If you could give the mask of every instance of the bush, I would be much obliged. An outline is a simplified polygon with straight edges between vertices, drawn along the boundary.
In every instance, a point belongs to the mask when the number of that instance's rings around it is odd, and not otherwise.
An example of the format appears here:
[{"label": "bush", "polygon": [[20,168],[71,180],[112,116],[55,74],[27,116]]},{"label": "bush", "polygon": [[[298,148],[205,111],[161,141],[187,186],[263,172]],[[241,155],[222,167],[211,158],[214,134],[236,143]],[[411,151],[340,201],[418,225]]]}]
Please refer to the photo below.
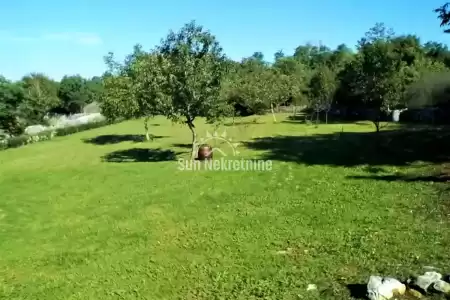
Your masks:
[{"label": "bush", "polygon": [[51,130],[43,131],[36,135],[29,135],[25,134],[18,136],[9,138],[4,140],[0,140],[0,150],[4,150],[10,148],[15,148],[34,143],[41,141],[50,140],[56,136],[64,136],[83,131],[96,128],[102,127],[111,124],[111,122],[104,120],[106,121],[101,121],[62,128]]},{"label": "bush", "polygon": [[8,139],[6,144],[6,148],[16,148],[27,144],[29,140],[30,136],[26,135],[23,135],[14,137]]},{"label": "bush", "polygon": [[64,128],[60,128],[55,130],[56,134],[56,136],[64,136],[91,129],[102,127],[111,124],[111,122],[109,122],[105,120],[106,121],[101,121],[73,126],[66,127]]}]

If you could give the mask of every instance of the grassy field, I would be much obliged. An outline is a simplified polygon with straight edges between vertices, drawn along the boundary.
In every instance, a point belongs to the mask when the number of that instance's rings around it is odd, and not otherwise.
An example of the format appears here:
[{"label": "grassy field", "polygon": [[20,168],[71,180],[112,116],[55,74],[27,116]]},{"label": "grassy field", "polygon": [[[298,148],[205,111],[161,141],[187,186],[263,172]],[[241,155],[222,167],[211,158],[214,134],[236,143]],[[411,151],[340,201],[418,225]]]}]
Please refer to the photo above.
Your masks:
[{"label": "grassy field", "polygon": [[[449,208],[441,175],[429,175],[430,170],[447,159],[444,148],[432,147],[436,140],[429,132],[384,132],[374,136],[370,123],[329,124],[316,127],[279,115],[277,124],[273,124],[270,116],[244,118],[235,125],[225,124],[216,128],[198,121],[198,133],[201,138],[216,130],[239,144],[237,158],[273,160],[272,170],[256,172],[234,171],[180,171],[176,159],[189,157],[190,132],[186,126],[174,125],[162,118],[153,119],[151,131],[156,137],[152,142],[142,142],[143,124],[139,121],[126,122],[16,149],[0,152],[0,298],[5,299],[258,299],[349,299],[362,296],[359,284],[366,284],[369,275],[378,274],[401,278],[419,272],[427,265],[449,269],[450,255]],[[228,154],[232,153],[225,143],[210,142]],[[306,291],[308,284],[317,284],[318,291]]]}]

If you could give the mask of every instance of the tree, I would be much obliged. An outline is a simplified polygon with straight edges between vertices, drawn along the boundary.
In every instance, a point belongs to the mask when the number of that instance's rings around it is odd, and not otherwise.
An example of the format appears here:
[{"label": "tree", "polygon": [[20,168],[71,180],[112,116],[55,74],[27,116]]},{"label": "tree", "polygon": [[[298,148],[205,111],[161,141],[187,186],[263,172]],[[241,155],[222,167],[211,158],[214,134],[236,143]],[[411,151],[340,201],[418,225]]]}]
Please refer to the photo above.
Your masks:
[{"label": "tree", "polygon": [[275,61],[272,67],[277,72],[283,75],[287,75],[288,84],[290,92],[288,98],[289,103],[294,105],[294,115],[296,112],[296,106],[301,105],[306,105],[308,102],[308,83],[310,80],[312,70],[307,66],[293,56],[285,56]]},{"label": "tree", "polygon": [[0,76],[0,128],[8,134],[11,135],[17,135],[22,134],[24,129],[24,125],[19,118],[20,114],[19,108],[25,100],[25,92],[21,84],[11,82]]},{"label": "tree", "polygon": [[140,45],[136,45],[132,54],[127,57],[123,65],[114,61],[112,52],[106,59],[109,70],[110,76],[105,76],[104,81],[104,88],[103,98],[101,105],[103,113],[110,119],[125,118],[125,119],[138,118],[144,118],[144,124],[146,140],[150,140],[149,128],[148,125],[149,119],[158,114],[163,114],[170,111],[170,104],[168,98],[163,92],[163,87],[165,83],[162,71],[162,67],[164,67],[164,60],[159,53],[154,51],[149,53],[143,51]]},{"label": "tree", "polygon": [[390,106],[397,104],[400,99],[401,84],[399,74],[402,64],[395,52],[391,40],[393,35],[392,30],[388,29],[381,23],[377,23],[374,27],[369,30],[359,43],[359,53],[358,58],[360,67],[354,88],[359,89],[362,96],[362,100],[366,103],[367,107],[373,110],[372,120],[376,128],[379,133],[382,114],[388,111]]},{"label": "tree", "polygon": [[44,116],[52,109],[60,105],[60,100],[57,94],[58,88],[58,84],[43,74],[37,73],[33,73],[23,77],[21,83],[25,91],[25,98],[21,105],[20,109],[22,114],[27,120],[29,124],[35,123],[40,123],[44,120]]},{"label": "tree", "polygon": [[258,51],[259,52],[254,52],[250,58],[251,59],[258,63],[262,65],[265,65],[266,63],[264,59],[264,55],[263,53]]},{"label": "tree", "polygon": [[279,60],[284,57],[285,57],[285,55],[282,50],[277,51],[274,55],[274,60],[275,62]]},{"label": "tree", "polygon": [[298,98],[300,93],[300,89],[295,83],[293,76],[283,74],[276,69],[271,68],[264,71],[263,76],[261,76],[261,80],[259,88],[261,92],[260,98],[264,99],[271,111],[273,117],[273,121],[277,122],[275,114],[274,109],[285,103],[292,98]]},{"label": "tree", "polygon": [[[440,26],[442,27],[446,26],[450,24],[450,12],[448,11],[448,7],[450,4],[448,1],[447,3],[446,3],[440,7],[434,10],[434,12],[438,13],[438,17],[441,21],[441,22]],[[450,29],[445,29],[444,32],[446,33],[450,33]]]},{"label": "tree", "polygon": [[86,86],[88,93],[88,103],[99,102],[100,102],[101,96],[103,92],[103,83],[101,78],[97,76],[96,76],[91,78],[91,79],[86,81]]},{"label": "tree", "polygon": [[170,110],[165,111],[166,116],[173,121],[177,122],[182,121],[189,127],[192,135],[192,158],[195,158],[195,149],[197,141],[197,135],[194,122],[197,117],[204,116],[210,121],[216,120],[226,113],[228,105],[220,95],[221,81],[225,73],[225,57],[219,44],[213,35],[192,21],[184,26],[176,33],[171,30],[158,49],[162,56],[159,64],[165,79],[163,90],[171,102]]},{"label": "tree", "polygon": [[344,44],[339,44],[336,49],[331,53],[329,61],[329,65],[336,73],[342,70],[346,65],[348,63],[354,58],[354,54],[350,48],[349,48]]},{"label": "tree", "polygon": [[62,102],[61,109],[66,113],[80,113],[85,105],[91,102],[92,96],[88,88],[86,80],[82,77],[78,75],[72,76],[64,76],[61,81],[59,87],[58,92],[58,96]]},{"label": "tree", "polygon": [[448,69],[441,61],[434,61],[428,58],[424,58],[417,61],[409,70],[408,75],[407,73],[408,82],[405,88],[406,98],[408,107],[413,108],[431,107],[448,103],[450,87],[450,74]]},{"label": "tree", "polygon": [[423,46],[423,50],[428,58],[430,58],[434,60],[442,62],[448,67],[450,67],[450,52],[447,46],[441,43],[430,41]]},{"label": "tree", "polygon": [[323,65],[317,69],[310,82],[311,96],[312,105],[316,112],[316,116],[318,121],[319,112],[325,109],[326,117],[326,124],[328,121],[328,114],[331,108],[334,97],[337,87],[337,81],[335,73],[328,67]]},{"label": "tree", "polygon": [[310,68],[314,68],[320,65],[328,62],[331,57],[332,53],[329,47],[323,45],[315,46],[310,43],[305,44],[307,45],[302,45],[298,46],[295,50],[294,57],[302,63],[310,67]]},{"label": "tree", "polygon": [[421,58],[425,55],[424,47],[422,47],[419,37],[412,35],[405,35],[401,36],[397,36],[392,38],[390,42],[392,43],[393,50],[397,55],[399,60],[403,61],[409,66],[413,64],[417,60]]}]

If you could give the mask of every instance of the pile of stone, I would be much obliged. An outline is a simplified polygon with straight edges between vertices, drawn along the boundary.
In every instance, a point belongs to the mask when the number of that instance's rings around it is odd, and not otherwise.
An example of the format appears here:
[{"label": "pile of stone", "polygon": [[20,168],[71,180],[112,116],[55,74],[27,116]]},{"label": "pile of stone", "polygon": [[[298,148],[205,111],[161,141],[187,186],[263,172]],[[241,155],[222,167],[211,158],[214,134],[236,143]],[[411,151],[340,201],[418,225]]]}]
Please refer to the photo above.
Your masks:
[{"label": "pile of stone", "polygon": [[437,294],[441,294],[450,297],[450,275],[445,276],[435,271],[429,271],[421,275],[409,279],[404,283],[394,278],[375,276],[371,276],[367,285],[367,295],[370,300],[385,300],[392,299],[397,296],[407,295],[411,297],[417,298],[418,299],[423,298],[428,295]]}]

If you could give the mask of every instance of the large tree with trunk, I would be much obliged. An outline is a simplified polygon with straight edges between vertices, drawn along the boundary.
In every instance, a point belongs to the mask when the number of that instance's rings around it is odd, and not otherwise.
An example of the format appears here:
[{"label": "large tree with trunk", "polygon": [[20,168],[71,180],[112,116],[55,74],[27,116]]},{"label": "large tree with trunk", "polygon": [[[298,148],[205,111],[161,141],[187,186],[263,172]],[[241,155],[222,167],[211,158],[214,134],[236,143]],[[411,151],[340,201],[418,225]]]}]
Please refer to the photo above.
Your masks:
[{"label": "large tree with trunk", "polygon": [[191,131],[192,139],[192,158],[195,157],[197,138],[195,123],[197,117],[205,117],[210,121],[214,121],[223,116],[227,110],[228,104],[220,94],[221,82],[226,70],[226,59],[220,46],[214,35],[192,21],[184,26],[177,32],[170,31],[157,50],[161,55],[159,59],[159,67],[164,78],[163,91],[171,102],[169,108],[164,110],[165,115],[174,122],[184,122]]}]

